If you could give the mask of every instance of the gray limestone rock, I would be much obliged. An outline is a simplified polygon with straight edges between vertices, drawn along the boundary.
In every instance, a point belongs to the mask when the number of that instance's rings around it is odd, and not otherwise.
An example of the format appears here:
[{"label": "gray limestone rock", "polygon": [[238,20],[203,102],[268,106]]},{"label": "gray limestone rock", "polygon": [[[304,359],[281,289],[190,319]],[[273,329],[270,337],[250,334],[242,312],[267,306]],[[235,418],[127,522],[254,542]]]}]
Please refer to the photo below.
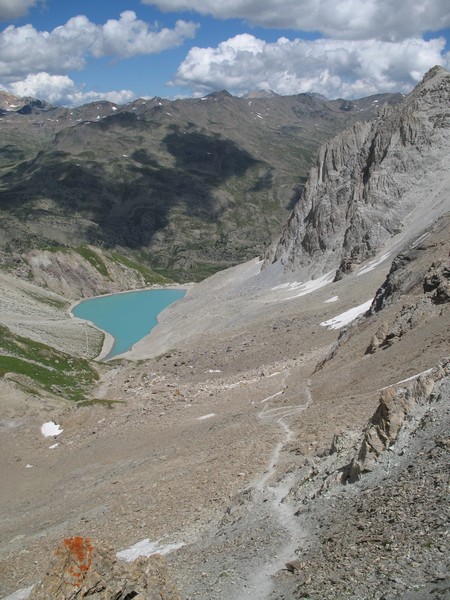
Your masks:
[{"label": "gray limestone rock", "polygon": [[403,387],[398,388],[392,387],[382,391],[378,408],[365,428],[364,435],[358,454],[352,460],[342,479],[343,483],[351,483],[359,479],[362,473],[371,471],[381,454],[395,443],[401,429],[407,420],[411,422],[420,420],[422,414],[432,400],[436,385],[443,380],[448,380],[450,373],[450,363],[446,358],[442,364],[419,377]]},{"label": "gray limestone rock", "polygon": [[370,122],[358,123],[321,147],[315,165],[312,169],[302,197],[295,207],[272,255],[266,258],[266,267],[272,262],[280,262],[285,271],[296,271],[306,267],[313,277],[336,270],[336,280],[351,272],[362,262],[375,255],[378,249],[396,236],[401,237],[422,229],[431,216],[440,216],[450,209],[448,158],[450,150],[450,119],[448,111],[450,92],[450,73],[440,67],[433,67],[403,103],[393,107],[384,106],[378,118]]}]

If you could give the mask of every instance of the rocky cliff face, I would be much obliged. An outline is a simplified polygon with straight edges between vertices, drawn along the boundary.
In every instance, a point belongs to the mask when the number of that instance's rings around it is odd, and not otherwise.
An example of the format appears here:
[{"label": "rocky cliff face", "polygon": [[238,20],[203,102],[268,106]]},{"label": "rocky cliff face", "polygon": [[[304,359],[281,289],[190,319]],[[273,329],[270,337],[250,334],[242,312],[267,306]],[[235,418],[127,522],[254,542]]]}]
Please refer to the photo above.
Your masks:
[{"label": "rocky cliff face", "polygon": [[329,455],[305,466],[303,479],[295,493],[304,506],[302,510],[304,523],[310,525],[314,518],[319,540],[287,566],[297,577],[297,586],[288,597],[318,599],[347,598],[448,598],[450,583],[448,575],[447,510],[448,477],[447,468],[450,446],[448,433],[450,372],[448,359],[444,359],[440,364],[412,379],[392,386],[382,392],[378,408],[367,424],[358,443],[354,445],[354,437],[335,440]]},{"label": "rocky cliff face", "polygon": [[450,151],[450,116],[448,110],[450,91],[450,73],[439,67],[434,67],[403,103],[394,107],[385,107],[378,118],[369,123],[360,123],[340,134],[320,149],[316,163],[312,169],[302,197],[294,209],[269,262],[279,261],[288,272],[308,267],[312,277],[335,269],[337,279],[354,270],[357,265],[375,254],[378,249],[388,242],[394,243],[411,234],[450,208],[449,193],[448,158]]}]

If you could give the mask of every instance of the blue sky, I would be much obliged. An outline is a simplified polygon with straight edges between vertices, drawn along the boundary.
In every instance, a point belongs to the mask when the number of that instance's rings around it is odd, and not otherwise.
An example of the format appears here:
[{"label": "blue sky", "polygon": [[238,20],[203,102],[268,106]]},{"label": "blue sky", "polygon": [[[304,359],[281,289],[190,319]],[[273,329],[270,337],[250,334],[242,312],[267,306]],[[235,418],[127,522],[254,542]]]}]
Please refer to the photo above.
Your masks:
[{"label": "blue sky", "polygon": [[169,98],[199,96],[224,88],[237,95],[256,89],[271,89],[281,95],[315,91],[329,97],[360,97],[375,93],[394,91],[408,92],[429,68],[437,64],[450,68],[450,3],[446,0],[222,0],[75,0],[0,0],[0,89],[19,96],[30,95],[58,104],[72,105],[104,98],[120,103],[139,97],[163,96]]}]

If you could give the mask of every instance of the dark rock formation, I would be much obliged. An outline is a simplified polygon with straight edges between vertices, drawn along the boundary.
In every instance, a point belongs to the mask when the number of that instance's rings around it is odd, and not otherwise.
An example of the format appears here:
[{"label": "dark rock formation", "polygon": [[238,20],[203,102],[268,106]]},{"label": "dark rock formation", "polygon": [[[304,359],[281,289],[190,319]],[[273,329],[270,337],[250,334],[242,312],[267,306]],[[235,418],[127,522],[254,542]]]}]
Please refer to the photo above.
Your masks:
[{"label": "dark rock formation", "polygon": [[[388,347],[395,343],[409,331],[429,321],[438,317],[444,305],[450,301],[450,268],[448,259],[438,258],[426,264],[426,245],[419,246],[415,241],[407,250],[398,256],[394,260],[385,281],[377,291],[371,307],[371,313],[375,314],[397,301],[402,301],[402,306],[392,321],[383,321],[371,340],[366,352],[371,355],[380,349]],[[448,227],[448,217],[444,217],[436,224],[435,228]]]}]

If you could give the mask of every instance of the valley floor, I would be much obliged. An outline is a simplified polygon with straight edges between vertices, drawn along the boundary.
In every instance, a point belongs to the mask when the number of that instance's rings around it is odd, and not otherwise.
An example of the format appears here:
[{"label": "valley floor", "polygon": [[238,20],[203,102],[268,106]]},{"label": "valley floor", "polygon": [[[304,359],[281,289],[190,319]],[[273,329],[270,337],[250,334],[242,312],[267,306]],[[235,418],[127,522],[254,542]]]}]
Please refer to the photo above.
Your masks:
[{"label": "valley floor", "polygon": [[[347,452],[378,405],[380,390],[436,366],[448,354],[450,317],[446,304],[440,317],[383,351],[368,356],[364,353],[381,322],[378,316],[366,320],[348,347],[344,346],[320,369],[315,368],[332,350],[339,334],[319,324],[370,299],[385,278],[388,262],[358,277],[317,288],[301,297],[298,285],[280,290],[277,301],[260,301],[252,314],[223,299],[196,312],[198,322],[209,319],[217,326],[205,333],[200,325],[172,350],[167,348],[155,358],[143,360],[146,346],[140,348],[140,361],[115,360],[104,374],[95,397],[113,402],[111,409],[101,404],[75,408],[50,404],[16,412],[1,422],[2,461],[0,475],[0,595],[4,596],[37,582],[45,572],[52,550],[63,537],[83,535],[112,544],[119,551],[144,539],[185,546],[167,556],[172,574],[184,598],[207,600],[309,598],[448,598],[448,539],[444,537],[444,494],[448,480],[443,466],[448,458],[448,385],[423,427],[413,453],[402,459],[402,455],[352,486],[337,486],[318,493],[328,476],[344,467]],[[64,430],[55,440],[41,436],[41,424],[52,419]],[[329,454],[335,435],[341,434],[343,453]],[[174,322],[180,324],[187,314],[180,303]],[[195,308],[198,296],[191,295],[189,302]],[[229,324],[219,326],[226,315]]]}]

